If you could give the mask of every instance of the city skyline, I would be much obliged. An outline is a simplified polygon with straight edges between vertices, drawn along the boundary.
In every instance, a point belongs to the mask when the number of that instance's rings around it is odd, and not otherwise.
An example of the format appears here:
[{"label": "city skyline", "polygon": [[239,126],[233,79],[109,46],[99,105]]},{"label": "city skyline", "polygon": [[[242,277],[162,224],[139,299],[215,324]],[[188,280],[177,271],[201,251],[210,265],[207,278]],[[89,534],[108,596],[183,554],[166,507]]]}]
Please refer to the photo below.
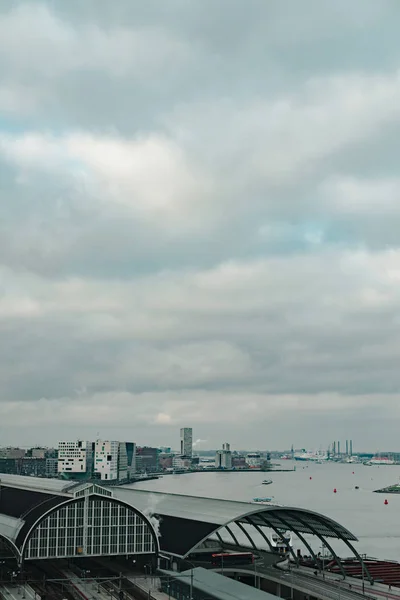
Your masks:
[{"label": "city skyline", "polygon": [[213,449],[227,439],[233,447],[318,447],[341,433],[362,448],[397,447],[399,414],[399,376],[400,181],[397,162],[400,148],[398,2],[369,0],[286,2],[282,0],[169,2],[120,0],[116,3],[5,0],[0,7],[0,443],[53,444],[59,439],[92,439],[97,434],[112,439],[135,438],[138,443],[176,445],[176,431],[187,424]]}]

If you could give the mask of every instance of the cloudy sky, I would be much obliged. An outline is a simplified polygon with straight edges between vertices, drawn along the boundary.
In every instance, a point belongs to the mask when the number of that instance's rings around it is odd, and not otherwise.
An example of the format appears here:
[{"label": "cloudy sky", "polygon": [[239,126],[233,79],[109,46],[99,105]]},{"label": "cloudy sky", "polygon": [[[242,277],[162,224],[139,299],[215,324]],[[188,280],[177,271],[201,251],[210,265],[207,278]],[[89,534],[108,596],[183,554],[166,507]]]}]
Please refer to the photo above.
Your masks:
[{"label": "cloudy sky", "polygon": [[0,12],[0,443],[55,443],[58,439],[97,436],[178,447],[179,426],[194,426],[194,436],[211,448],[229,440],[235,448],[326,447],[331,440],[353,437],[355,449],[400,449],[398,430],[400,415],[400,43],[398,38],[399,0],[236,0],[118,0],[50,0],[46,2],[2,0]]}]

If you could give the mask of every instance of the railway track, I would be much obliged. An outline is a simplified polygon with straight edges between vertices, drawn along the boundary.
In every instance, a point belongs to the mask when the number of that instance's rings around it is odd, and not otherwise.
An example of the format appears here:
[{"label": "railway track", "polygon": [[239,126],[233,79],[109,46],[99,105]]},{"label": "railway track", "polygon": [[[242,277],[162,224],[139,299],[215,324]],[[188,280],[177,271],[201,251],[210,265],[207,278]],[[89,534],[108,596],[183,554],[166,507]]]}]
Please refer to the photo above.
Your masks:
[{"label": "railway track", "polygon": [[[49,561],[39,561],[29,566],[34,576],[30,578],[32,582],[30,582],[31,587],[41,596],[42,600],[75,600],[74,597],[69,590],[68,580],[63,575],[59,568]],[[61,580],[65,579],[65,583]],[[53,580],[60,580],[56,582]]]}]

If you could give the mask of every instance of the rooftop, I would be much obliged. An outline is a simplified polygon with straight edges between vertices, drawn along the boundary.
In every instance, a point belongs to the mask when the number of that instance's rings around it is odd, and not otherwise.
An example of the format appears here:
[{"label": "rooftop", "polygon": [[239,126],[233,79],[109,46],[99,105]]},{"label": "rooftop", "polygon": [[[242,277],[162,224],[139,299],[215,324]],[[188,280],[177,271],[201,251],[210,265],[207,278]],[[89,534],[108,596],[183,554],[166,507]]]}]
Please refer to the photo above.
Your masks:
[{"label": "rooftop", "polygon": [[61,480],[53,478],[47,478],[33,477],[10,474],[6,474],[0,473],[0,485],[10,486],[10,487],[42,492],[50,492],[54,494],[61,493],[65,493],[69,489],[76,486],[77,482],[73,481]]},{"label": "rooftop", "polygon": [[114,496],[135,507],[142,511],[150,511],[157,515],[191,520],[221,526],[234,522],[239,522],[249,524],[249,520],[260,527],[268,527],[291,530],[309,534],[318,534],[323,536],[356,541],[357,539],[352,533],[338,523],[320,514],[305,509],[267,504],[261,505],[249,502],[244,502],[158,492],[152,492],[130,488],[118,487],[113,489]]},{"label": "rooftop", "polygon": [[[180,557],[186,557],[214,534],[222,542],[221,534],[225,532],[235,545],[240,545],[239,538],[244,535],[252,548],[257,550],[262,542],[263,549],[267,543],[272,550],[268,536],[264,533],[266,529],[292,531],[296,534],[309,534],[318,536],[321,542],[330,537],[344,540],[348,544],[357,539],[352,533],[335,521],[318,513],[299,508],[201,497],[140,490],[134,487],[103,487],[97,483],[92,493],[110,495],[146,515],[159,517],[160,539],[160,547],[163,552]],[[0,514],[15,520],[0,520],[0,534],[18,542],[33,523],[44,513],[76,495],[80,495],[87,486],[93,486],[93,482],[71,481],[10,475],[0,475]]]},{"label": "rooftop", "polygon": [[[193,569],[193,587],[199,591],[219,600],[277,600],[277,596],[271,594],[257,589],[198,566],[198,568]],[[179,573],[177,580],[183,582],[190,587],[191,577],[190,572]],[[175,578],[177,574],[173,571],[162,571],[162,574]]]}]

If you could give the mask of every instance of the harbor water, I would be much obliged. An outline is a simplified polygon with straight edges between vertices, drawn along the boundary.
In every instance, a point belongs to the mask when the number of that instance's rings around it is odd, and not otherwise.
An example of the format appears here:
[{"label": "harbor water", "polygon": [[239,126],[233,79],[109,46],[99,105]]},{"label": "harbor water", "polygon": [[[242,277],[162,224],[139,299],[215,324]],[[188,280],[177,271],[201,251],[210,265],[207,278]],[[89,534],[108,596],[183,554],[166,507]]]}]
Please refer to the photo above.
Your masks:
[{"label": "harbor water", "polygon": [[[132,487],[158,492],[174,493],[242,501],[251,501],[254,497],[269,496],[274,498],[273,502],[287,506],[303,508],[318,512],[335,520],[355,534],[359,541],[355,545],[358,552],[382,559],[400,560],[400,495],[390,494],[375,494],[374,490],[399,482],[400,474],[400,466],[365,466],[361,464],[344,464],[328,462],[321,464],[286,461],[280,462],[282,468],[297,468],[294,472],[272,472],[267,474],[274,482],[267,486],[261,485],[267,473],[257,472],[231,473],[227,472],[210,472],[175,475],[168,475],[156,480],[134,483]],[[350,556],[350,551],[341,543],[333,542],[334,549],[342,556]],[[314,550],[321,551],[321,543],[315,539],[312,544]],[[295,541],[295,547],[301,546],[300,542]],[[387,497],[388,505],[383,504]]]}]

